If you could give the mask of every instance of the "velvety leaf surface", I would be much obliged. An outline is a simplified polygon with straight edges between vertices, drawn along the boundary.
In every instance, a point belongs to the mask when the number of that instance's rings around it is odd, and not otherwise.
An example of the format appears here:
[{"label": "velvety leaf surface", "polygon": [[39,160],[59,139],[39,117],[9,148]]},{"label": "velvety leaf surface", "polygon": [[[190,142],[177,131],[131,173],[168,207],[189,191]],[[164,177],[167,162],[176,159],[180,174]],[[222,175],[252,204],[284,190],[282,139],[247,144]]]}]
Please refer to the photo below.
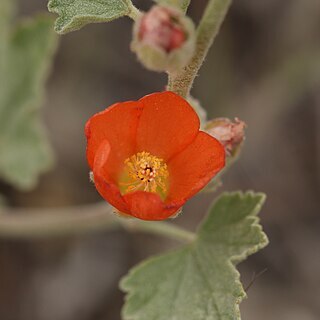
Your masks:
[{"label": "velvety leaf surface", "polygon": [[57,13],[60,17],[56,20],[55,29],[58,33],[62,34],[80,29],[87,24],[92,23],[107,22],[126,15],[130,12],[130,7],[131,1],[127,0],[50,0],[48,4],[48,8],[50,12]]},{"label": "velvety leaf surface", "polygon": [[208,216],[197,232],[197,239],[192,243],[177,251],[150,259],[135,267],[121,282],[121,288],[128,293],[123,311],[123,320],[148,320],[152,319],[163,320],[231,320],[240,319],[239,303],[246,296],[239,279],[239,274],[234,266],[247,257],[267,245],[268,241],[259,224],[256,216],[264,201],[264,194],[245,193],[224,194],[218,199],[210,210]]},{"label": "velvety leaf surface", "polygon": [[48,67],[52,59],[52,55],[56,46],[56,37],[54,33],[51,19],[45,15],[34,19],[26,21],[20,24],[8,34],[0,33],[0,50],[1,54],[0,77],[0,178],[12,184],[21,189],[28,189],[34,186],[40,173],[48,169],[52,163],[52,153],[45,134],[40,117],[39,108],[41,103],[44,84],[47,75]]}]

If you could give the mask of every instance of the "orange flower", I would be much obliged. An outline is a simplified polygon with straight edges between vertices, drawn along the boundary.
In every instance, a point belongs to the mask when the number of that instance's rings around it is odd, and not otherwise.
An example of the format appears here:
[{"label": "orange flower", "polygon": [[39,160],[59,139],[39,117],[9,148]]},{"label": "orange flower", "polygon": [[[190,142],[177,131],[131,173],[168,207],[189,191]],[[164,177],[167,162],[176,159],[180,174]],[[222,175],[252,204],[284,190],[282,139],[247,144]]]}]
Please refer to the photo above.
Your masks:
[{"label": "orange flower", "polygon": [[224,147],[214,138],[199,130],[199,118],[191,106],[179,96],[171,92],[150,94],[137,101],[118,103],[95,115],[88,120],[85,130],[87,141],[87,157],[89,165],[93,172],[94,181],[97,189],[101,196],[122,213],[144,220],[163,220],[177,213],[185,202],[205,186],[217,172],[223,168],[225,163],[225,154]]}]

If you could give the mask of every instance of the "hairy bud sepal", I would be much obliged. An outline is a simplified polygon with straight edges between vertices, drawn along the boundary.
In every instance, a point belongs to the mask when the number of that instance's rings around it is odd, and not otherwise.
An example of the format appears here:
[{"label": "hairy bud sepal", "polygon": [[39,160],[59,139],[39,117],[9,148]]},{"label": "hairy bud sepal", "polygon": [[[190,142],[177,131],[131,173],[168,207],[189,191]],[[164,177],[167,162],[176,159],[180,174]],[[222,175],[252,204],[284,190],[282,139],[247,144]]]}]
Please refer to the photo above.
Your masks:
[{"label": "hairy bud sepal", "polygon": [[222,186],[222,177],[237,160],[241,151],[245,138],[245,134],[244,130],[247,125],[242,121],[237,118],[233,121],[227,118],[216,118],[207,122],[204,129],[210,135],[218,140],[224,147],[226,154],[226,164],[223,170],[218,173],[209,183],[202,191],[206,193],[211,192],[215,192],[218,188]]},{"label": "hairy bud sepal", "polygon": [[137,54],[138,58],[145,67],[151,70],[161,72],[165,71],[172,73],[176,72],[181,69],[190,61],[195,49],[195,28],[191,19],[185,16],[183,12],[176,8],[170,6],[156,5],[151,8],[148,12],[142,15],[135,23],[133,31],[133,40],[131,44],[131,49]]},{"label": "hairy bud sepal", "polygon": [[225,148],[226,153],[227,157],[236,158],[240,151],[243,142],[245,138],[245,134],[244,130],[246,126],[244,122],[236,118],[232,121],[227,118],[217,118],[207,122],[205,128],[206,132],[218,140]]}]

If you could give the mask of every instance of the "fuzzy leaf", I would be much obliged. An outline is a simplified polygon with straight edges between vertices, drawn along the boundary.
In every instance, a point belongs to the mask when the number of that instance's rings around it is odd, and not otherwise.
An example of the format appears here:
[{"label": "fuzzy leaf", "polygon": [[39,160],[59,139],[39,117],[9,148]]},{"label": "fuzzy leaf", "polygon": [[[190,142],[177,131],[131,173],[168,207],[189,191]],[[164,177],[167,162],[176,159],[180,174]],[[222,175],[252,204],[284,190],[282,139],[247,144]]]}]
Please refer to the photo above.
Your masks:
[{"label": "fuzzy leaf", "polygon": [[245,194],[240,193],[224,194],[216,202],[211,209],[208,216],[198,230],[197,239],[192,243],[177,251],[149,259],[136,267],[121,281],[121,288],[128,293],[123,311],[123,320],[148,320],[152,319],[163,320],[231,320],[240,319],[239,303],[246,296],[239,279],[239,274],[234,266],[247,257],[267,245],[268,241],[256,217],[265,199],[264,194],[255,194],[250,192]]},{"label": "fuzzy leaf", "polygon": [[56,32],[63,34],[77,30],[90,23],[95,23],[108,22],[128,14],[131,9],[131,1],[127,0],[50,0],[48,4],[48,8],[50,12],[57,13],[60,17],[56,20],[55,27]]},{"label": "fuzzy leaf", "polygon": [[38,110],[41,102],[44,84],[47,75],[48,67],[51,61],[56,42],[56,36],[52,29],[52,20],[45,16],[40,16],[34,19],[26,21],[18,25],[10,34],[5,42],[2,37],[3,58],[0,68],[0,178],[12,184],[21,189],[30,189],[35,185],[38,175],[49,168],[52,163],[52,154],[51,149],[47,141]]}]

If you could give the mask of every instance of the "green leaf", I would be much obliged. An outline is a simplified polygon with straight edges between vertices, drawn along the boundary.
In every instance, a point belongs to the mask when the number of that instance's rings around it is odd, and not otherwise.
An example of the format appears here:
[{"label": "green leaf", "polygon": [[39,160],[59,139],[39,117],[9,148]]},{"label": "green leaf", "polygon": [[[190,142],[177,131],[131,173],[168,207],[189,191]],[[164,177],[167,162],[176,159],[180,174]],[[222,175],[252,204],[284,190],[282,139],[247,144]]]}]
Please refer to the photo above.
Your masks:
[{"label": "green leaf", "polygon": [[208,216],[197,232],[197,239],[192,243],[177,251],[147,260],[136,267],[122,280],[120,285],[123,290],[128,293],[123,311],[123,320],[148,320],[152,319],[163,320],[231,320],[240,319],[239,303],[246,296],[239,279],[239,274],[234,266],[251,254],[266,246],[268,242],[267,238],[258,222],[257,214],[260,210],[265,198],[263,194],[256,194],[249,192],[245,194],[235,193],[222,195],[211,208]]},{"label": "green leaf", "polygon": [[63,34],[77,30],[90,23],[95,23],[108,22],[118,18],[129,14],[132,8],[132,3],[128,0],[50,0],[48,4],[48,8],[50,12],[57,13],[60,17],[56,20],[55,29],[58,33]]},{"label": "green leaf", "polygon": [[40,16],[34,19],[26,21],[18,25],[10,34],[6,42],[1,40],[6,49],[3,58],[4,62],[0,66],[0,152],[0,178],[23,190],[32,188],[36,183],[39,174],[51,167],[53,159],[51,149],[48,143],[38,110],[42,101],[44,83],[56,44],[56,36],[53,30],[51,17]]}]

